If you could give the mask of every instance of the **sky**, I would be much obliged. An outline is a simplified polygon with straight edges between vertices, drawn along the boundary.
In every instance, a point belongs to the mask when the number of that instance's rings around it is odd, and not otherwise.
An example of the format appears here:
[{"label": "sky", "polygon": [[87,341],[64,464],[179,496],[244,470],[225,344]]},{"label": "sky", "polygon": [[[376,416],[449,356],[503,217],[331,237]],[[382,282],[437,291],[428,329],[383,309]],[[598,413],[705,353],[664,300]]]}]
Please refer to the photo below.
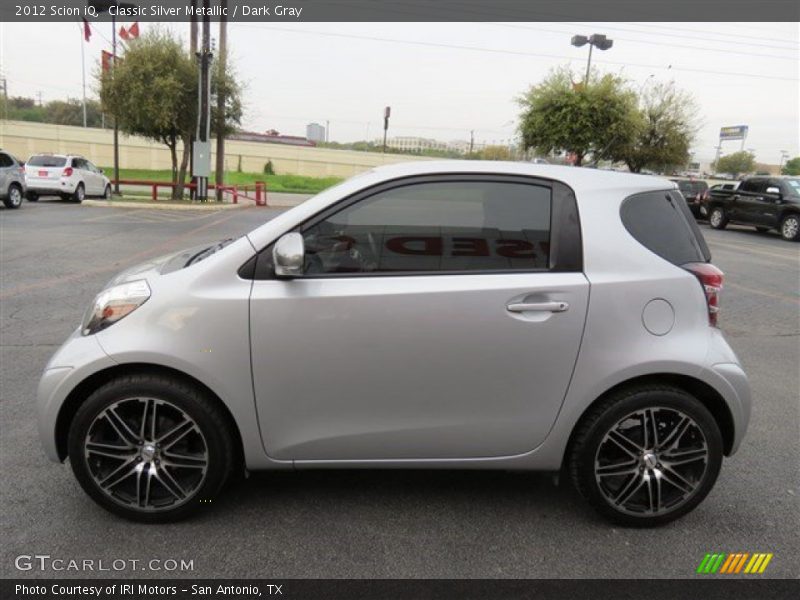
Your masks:
[{"label": "sky", "polygon": [[[749,134],[744,147],[755,152],[758,162],[777,164],[784,149],[792,156],[800,155],[800,23],[269,23],[229,23],[228,36],[231,61],[245,87],[243,128],[253,131],[275,129],[286,135],[303,135],[309,122],[329,123],[331,141],[375,140],[382,135],[383,106],[392,106],[389,134],[428,137],[443,141],[468,140],[472,130],[477,143],[510,143],[517,135],[519,108],[515,99],[555,67],[569,64],[578,82],[585,72],[588,47],[572,48],[570,38],[575,34],[604,33],[615,41],[611,50],[593,53],[592,71],[619,73],[640,91],[655,82],[672,81],[695,96],[700,128],[692,150],[697,161],[713,160],[721,126],[749,125]],[[102,49],[110,46],[111,24],[97,23],[90,43],[84,43],[79,23],[0,23],[0,71],[7,79],[9,96],[41,96],[44,101],[82,96],[81,46],[85,52],[88,96],[96,96],[95,73]],[[141,24],[142,32],[161,25],[188,40],[189,23]],[[723,154],[740,150],[741,141],[723,142]],[[212,23],[212,36],[217,36],[217,25]]]}]

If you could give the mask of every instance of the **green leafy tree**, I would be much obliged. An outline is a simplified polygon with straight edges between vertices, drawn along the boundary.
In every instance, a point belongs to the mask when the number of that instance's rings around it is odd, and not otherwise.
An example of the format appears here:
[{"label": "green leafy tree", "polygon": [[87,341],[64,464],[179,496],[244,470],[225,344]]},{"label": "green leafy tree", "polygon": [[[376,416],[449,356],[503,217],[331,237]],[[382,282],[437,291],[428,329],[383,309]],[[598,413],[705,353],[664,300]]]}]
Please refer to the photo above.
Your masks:
[{"label": "green leafy tree", "polygon": [[532,86],[518,101],[522,109],[520,117],[520,131],[525,149],[533,148],[540,155],[548,155],[553,152],[566,152],[575,155],[575,164],[580,166],[589,154],[594,160],[612,159],[618,156],[621,148],[630,144],[638,125],[639,114],[636,108],[636,95],[626,88],[622,79],[610,74],[592,77],[587,85],[573,83],[571,70],[565,66],[552,71],[540,84]]},{"label": "green leafy tree", "polygon": [[756,166],[754,154],[744,151],[740,151],[720,158],[714,164],[715,171],[719,173],[729,173],[736,177],[742,174],[753,172]]},{"label": "green leafy tree", "polygon": [[[64,125],[83,126],[83,101],[76,99],[70,98],[66,100],[55,100],[47,103],[44,108],[44,117],[46,122]],[[102,123],[102,110],[99,100],[88,99],[86,103],[87,127],[101,127]]]},{"label": "green leafy tree", "polygon": [[697,112],[697,107],[692,95],[676,88],[673,82],[652,85],[642,93],[639,99],[639,116],[636,122],[635,134],[627,145],[620,146],[615,159],[626,163],[630,171],[638,173],[644,168],[664,172],[687,163],[690,158],[689,150],[697,130],[694,116]]},{"label": "green leafy tree", "polygon": [[488,145],[479,154],[478,158],[484,160],[511,160],[512,154],[508,147],[497,145]]},{"label": "green leafy tree", "polygon": [[782,174],[786,175],[795,176],[800,175],[800,156],[793,158],[786,162],[782,169]]},{"label": "green leafy tree", "polygon": [[[170,151],[173,183],[173,199],[182,197],[189,157],[191,135],[196,131],[198,108],[197,85],[198,72],[196,62],[183,47],[181,41],[168,31],[154,28],[138,39],[130,42],[123,58],[117,60],[115,68],[100,75],[100,96],[104,109],[115,117],[121,131],[133,135],[139,135],[165,144]],[[212,96],[222,84],[225,88],[226,96],[224,126],[218,124],[216,110],[212,110],[211,130],[229,133],[242,118],[241,89],[230,71],[220,74],[215,69],[212,73]],[[179,141],[183,146],[183,154],[179,165],[178,158]]]}]

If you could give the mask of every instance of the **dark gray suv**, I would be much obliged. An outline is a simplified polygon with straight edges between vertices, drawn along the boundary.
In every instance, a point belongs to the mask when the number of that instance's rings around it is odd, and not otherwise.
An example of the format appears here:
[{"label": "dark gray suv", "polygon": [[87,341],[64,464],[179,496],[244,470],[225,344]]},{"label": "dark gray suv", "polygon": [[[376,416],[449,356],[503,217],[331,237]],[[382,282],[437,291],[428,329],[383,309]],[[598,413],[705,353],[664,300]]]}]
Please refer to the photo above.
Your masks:
[{"label": "dark gray suv", "polygon": [[7,208],[15,209],[20,207],[25,194],[25,184],[24,167],[17,159],[7,152],[0,150],[0,198]]}]

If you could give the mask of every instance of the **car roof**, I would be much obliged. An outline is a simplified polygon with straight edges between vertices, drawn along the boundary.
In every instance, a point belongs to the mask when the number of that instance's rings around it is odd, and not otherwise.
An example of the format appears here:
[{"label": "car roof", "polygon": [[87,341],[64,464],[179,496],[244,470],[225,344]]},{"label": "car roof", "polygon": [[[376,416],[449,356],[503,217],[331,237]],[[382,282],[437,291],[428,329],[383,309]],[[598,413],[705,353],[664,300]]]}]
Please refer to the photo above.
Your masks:
[{"label": "car roof", "polygon": [[49,156],[61,158],[85,158],[81,155],[73,154],[68,154],[46,153],[35,153],[31,155],[31,157],[38,156]]},{"label": "car roof", "polygon": [[674,183],[661,177],[580,167],[532,163],[528,162],[455,160],[405,162],[376,167],[369,171],[360,175],[357,179],[368,178],[380,181],[409,176],[433,174],[496,174],[519,175],[560,181],[577,191],[609,189],[627,190],[631,193],[650,190],[675,189]]}]

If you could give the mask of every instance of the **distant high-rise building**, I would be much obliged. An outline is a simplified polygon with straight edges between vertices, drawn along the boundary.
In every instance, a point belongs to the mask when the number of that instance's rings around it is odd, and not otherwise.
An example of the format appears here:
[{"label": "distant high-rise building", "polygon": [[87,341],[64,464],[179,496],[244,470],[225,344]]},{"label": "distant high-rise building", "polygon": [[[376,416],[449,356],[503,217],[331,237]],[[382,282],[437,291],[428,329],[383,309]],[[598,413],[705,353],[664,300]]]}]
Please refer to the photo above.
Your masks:
[{"label": "distant high-rise building", "polygon": [[326,131],[325,127],[317,123],[309,123],[306,128],[306,136],[308,140],[316,142],[322,142],[326,141]]}]

